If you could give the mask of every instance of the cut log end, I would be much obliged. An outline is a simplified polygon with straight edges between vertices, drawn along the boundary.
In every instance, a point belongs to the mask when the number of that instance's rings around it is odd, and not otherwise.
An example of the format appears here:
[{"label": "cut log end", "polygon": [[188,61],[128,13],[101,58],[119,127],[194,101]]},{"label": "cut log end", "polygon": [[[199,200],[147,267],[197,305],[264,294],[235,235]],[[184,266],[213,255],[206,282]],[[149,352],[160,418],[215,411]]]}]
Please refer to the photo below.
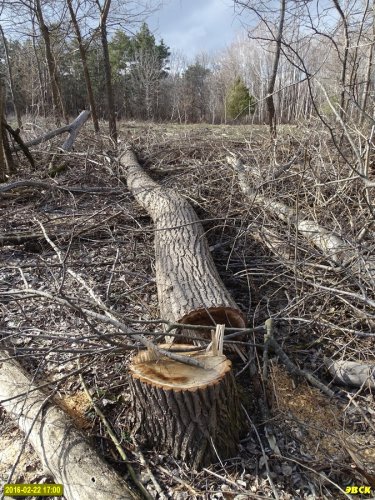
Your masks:
[{"label": "cut log end", "polygon": [[[182,317],[178,322],[184,325],[211,326],[215,328],[217,324],[222,324],[228,327],[235,328],[245,328],[246,325],[244,317],[241,311],[235,308],[221,306],[221,307],[200,308],[189,313]],[[202,338],[211,338],[210,330],[205,329],[199,330],[194,330],[187,328],[181,328],[179,337],[175,337],[174,342],[184,342],[195,337]]]},{"label": "cut log end", "polygon": [[[183,354],[200,361],[205,367],[201,368],[185,364],[163,357],[156,358],[152,351],[144,351],[135,356],[130,367],[130,383],[134,421],[134,432],[139,431],[147,444],[163,453],[171,453],[176,459],[181,459],[194,468],[198,468],[219,460],[233,456],[236,452],[239,438],[240,426],[239,402],[234,379],[231,369],[231,362],[223,355],[214,355],[210,352],[192,351]],[[159,347],[171,350],[192,349],[187,345],[168,344]]]},{"label": "cut log end", "polygon": [[187,314],[179,320],[179,323],[195,325],[209,325],[216,326],[216,324],[224,324],[229,327],[240,328],[245,328],[245,321],[242,313],[237,309],[223,306],[221,307],[214,307],[197,309]]}]

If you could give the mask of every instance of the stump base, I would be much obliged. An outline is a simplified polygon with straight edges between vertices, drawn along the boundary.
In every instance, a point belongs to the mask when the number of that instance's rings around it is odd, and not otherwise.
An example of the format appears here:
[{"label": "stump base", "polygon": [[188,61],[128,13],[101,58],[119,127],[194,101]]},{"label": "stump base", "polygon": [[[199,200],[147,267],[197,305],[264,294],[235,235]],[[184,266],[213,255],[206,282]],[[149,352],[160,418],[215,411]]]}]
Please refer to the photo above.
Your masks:
[{"label": "stump base", "polygon": [[140,431],[147,444],[161,452],[172,454],[175,458],[184,460],[188,465],[196,469],[216,461],[233,456],[236,452],[239,439],[240,423],[239,401],[230,361],[223,355],[213,355],[204,351],[192,351],[190,345],[167,344],[159,347],[171,350],[190,349],[183,355],[195,358],[205,365],[205,369],[185,364],[163,357],[155,359],[154,353],[145,350],[135,356],[130,367],[130,382],[134,420],[134,432]]}]

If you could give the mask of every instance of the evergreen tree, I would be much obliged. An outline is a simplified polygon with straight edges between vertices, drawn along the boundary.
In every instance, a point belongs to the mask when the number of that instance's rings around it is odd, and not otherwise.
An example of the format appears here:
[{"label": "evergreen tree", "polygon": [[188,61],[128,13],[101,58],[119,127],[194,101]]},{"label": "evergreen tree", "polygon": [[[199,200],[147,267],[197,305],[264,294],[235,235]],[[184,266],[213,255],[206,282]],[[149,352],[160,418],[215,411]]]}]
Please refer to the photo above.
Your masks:
[{"label": "evergreen tree", "polygon": [[250,94],[248,89],[243,81],[241,77],[237,77],[233,85],[229,91],[227,98],[227,112],[229,117],[233,119],[237,119],[244,116],[248,114],[253,114],[255,110],[255,101],[254,97]]},{"label": "evergreen tree", "polygon": [[132,116],[138,118],[155,118],[157,112],[160,81],[167,76],[168,68],[169,49],[162,40],[157,44],[154,36],[145,22],[137,33],[132,37],[127,36],[123,31],[118,30],[114,35],[109,45],[110,55],[116,99],[116,106],[120,116],[125,112],[127,116]]}]

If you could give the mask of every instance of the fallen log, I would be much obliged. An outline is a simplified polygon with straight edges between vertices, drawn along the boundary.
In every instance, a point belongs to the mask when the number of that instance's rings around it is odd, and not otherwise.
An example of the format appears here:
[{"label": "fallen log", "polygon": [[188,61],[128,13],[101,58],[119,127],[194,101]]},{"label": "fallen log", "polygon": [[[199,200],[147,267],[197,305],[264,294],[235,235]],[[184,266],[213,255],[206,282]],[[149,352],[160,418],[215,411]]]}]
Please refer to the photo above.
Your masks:
[{"label": "fallen log", "polygon": [[[132,150],[127,150],[120,159],[120,164],[126,177],[128,187],[140,205],[144,207],[151,217],[155,226],[155,262],[158,297],[161,317],[172,322],[196,325],[210,325],[223,324],[228,326],[241,328],[245,327],[244,317],[221,280],[211,256],[202,225],[193,209],[186,199],[171,189],[165,188],[157,184],[144,172]],[[194,337],[197,333],[185,329],[181,332],[185,336]],[[204,331],[198,331],[198,337],[204,335]]]},{"label": "fallen log", "polygon": [[344,267],[348,266],[357,273],[361,275],[361,279],[365,281],[368,276],[368,283],[371,287],[375,286],[375,262],[373,256],[364,259],[357,251],[353,250],[354,246],[352,246],[333,232],[327,229],[314,221],[309,220],[307,216],[302,212],[296,213],[295,210],[282,203],[264,196],[250,187],[246,173],[246,169],[240,160],[232,157],[227,157],[227,161],[234,169],[237,174],[241,191],[254,203],[260,204],[266,209],[270,211],[274,214],[281,220],[289,223],[295,226],[300,234],[308,241],[320,249],[323,255],[337,264]]},{"label": "fallen log", "polygon": [[[150,349],[136,356],[130,368],[130,382],[134,420],[134,433],[139,429],[146,443],[165,453],[171,453],[175,458],[184,460],[189,466],[197,468],[233,455],[237,449],[240,427],[240,408],[230,362],[222,353],[225,325],[240,328],[245,326],[244,318],[219,276],[212,259],[202,225],[190,204],[173,190],[162,187],[152,180],[140,166],[135,155],[130,149],[119,159],[127,179],[127,185],[139,203],[147,210],[155,225],[155,264],[160,314],[163,319],[187,325],[217,325],[217,333],[220,338],[220,350],[217,349],[217,337],[212,338],[213,352],[183,352],[201,366],[191,366],[169,358]],[[206,330],[191,330],[182,328],[180,339],[205,335]],[[162,351],[173,353],[175,349],[182,349],[179,344],[167,344]],[[183,350],[190,347],[182,345]]]},{"label": "fallen log", "polygon": [[333,378],[333,381],[342,385],[352,386],[353,387],[375,388],[375,364],[370,364],[362,363],[357,361],[335,360],[325,357],[324,360],[324,364]]},{"label": "fallen log", "polygon": [[[162,453],[172,454],[176,459],[182,459],[190,467],[197,469],[226,458],[232,457],[236,452],[241,428],[238,396],[234,379],[231,369],[231,362],[221,354],[212,352],[190,351],[184,354],[199,360],[204,367],[200,368],[180,363],[165,357],[161,357],[149,350],[141,352],[135,356],[130,366],[130,384],[134,425],[133,432],[140,430],[145,442]],[[180,344],[161,345],[162,349],[187,348],[192,346]]]},{"label": "fallen log", "polygon": [[[65,151],[69,151],[72,147],[75,139],[80,129],[88,119],[90,115],[90,111],[84,109],[72,123],[55,130],[49,132],[40,137],[34,139],[25,143],[23,143],[25,147],[29,148],[30,146],[34,146],[47,141],[63,133],[69,132],[69,136],[64,142],[61,148]],[[21,149],[21,146],[17,146],[12,149],[13,152]]]},{"label": "fallen log", "polygon": [[77,136],[79,131],[88,119],[90,115],[90,111],[84,109],[79,115],[69,126],[69,135],[61,147],[65,151],[70,151]]},{"label": "fallen log", "polygon": [[4,123],[5,127],[18,145],[20,150],[22,150],[29,162],[33,170],[34,168],[35,170],[35,163],[33,158],[29,150],[23,142],[23,141],[20,136],[20,129],[13,130],[7,123]]},{"label": "fallen log", "polygon": [[324,255],[329,258],[338,263],[342,263],[349,258],[352,258],[352,252],[348,253],[347,244],[339,237],[320,225],[310,220],[302,213],[296,214],[295,210],[282,203],[264,196],[250,187],[244,166],[240,160],[232,157],[227,157],[227,161],[234,169],[238,177],[240,187],[243,193],[255,203],[260,204],[272,212],[283,221],[293,224],[304,237],[321,250]]},{"label": "fallen log", "polygon": [[110,468],[87,442],[84,437],[75,427],[73,422],[62,409],[55,405],[44,391],[38,389],[17,361],[9,358],[9,352],[0,350],[0,404],[17,422],[21,430],[25,433],[44,466],[49,469],[57,483],[64,484],[64,496],[69,500],[91,500],[96,497],[105,500],[115,499],[122,500],[138,498],[118,474]]}]

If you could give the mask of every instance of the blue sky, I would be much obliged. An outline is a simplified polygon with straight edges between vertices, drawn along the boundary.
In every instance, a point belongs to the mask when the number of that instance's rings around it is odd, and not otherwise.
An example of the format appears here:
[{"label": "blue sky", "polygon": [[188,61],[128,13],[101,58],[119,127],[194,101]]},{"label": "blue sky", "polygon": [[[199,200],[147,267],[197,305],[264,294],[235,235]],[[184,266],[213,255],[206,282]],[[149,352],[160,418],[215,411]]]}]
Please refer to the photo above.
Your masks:
[{"label": "blue sky", "polygon": [[162,7],[147,20],[151,30],[155,33],[157,40],[162,38],[172,51],[178,50],[191,59],[201,52],[214,52],[224,48],[229,45],[239,32],[243,30],[239,19],[234,13],[234,0],[164,0]]}]

